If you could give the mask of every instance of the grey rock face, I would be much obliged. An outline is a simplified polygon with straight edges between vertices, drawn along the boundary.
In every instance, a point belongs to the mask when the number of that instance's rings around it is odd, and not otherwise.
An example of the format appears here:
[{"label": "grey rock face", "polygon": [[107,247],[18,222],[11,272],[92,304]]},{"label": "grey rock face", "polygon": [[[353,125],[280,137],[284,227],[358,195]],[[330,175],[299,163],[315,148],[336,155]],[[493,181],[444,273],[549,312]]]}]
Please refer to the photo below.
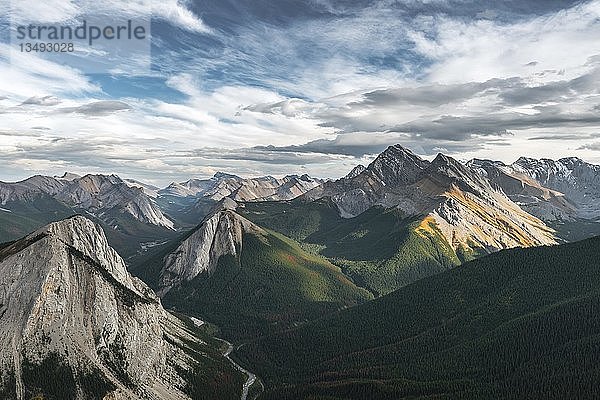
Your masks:
[{"label": "grey rock face", "polygon": [[578,218],[591,219],[600,219],[600,166],[587,163],[580,159],[574,157],[561,159],[556,161],[547,159],[537,160],[521,157],[511,166],[515,171],[531,178],[547,188],[563,194],[575,207]]},{"label": "grey rock face", "polygon": [[529,213],[545,221],[550,222],[559,220],[566,221],[573,220],[577,215],[577,205],[573,204],[563,193],[546,187],[537,180],[509,165],[495,161],[473,159],[466,164],[472,169],[488,179],[494,184],[498,186],[508,197]]},{"label": "grey rock face", "polygon": [[426,223],[417,231],[431,235],[429,222],[432,222],[454,248],[471,249],[475,247],[491,251],[509,247],[538,245],[555,243],[554,232],[541,221],[524,211],[486,178],[451,157],[440,154],[431,162],[422,159],[403,147],[396,145],[390,147],[363,170],[358,169],[340,180],[325,183],[307,193],[303,198],[309,200],[328,197],[336,204],[342,217],[350,218],[358,215],[374,206],[396,207],[407,216],[424,215]]},{"label": "grey rock face", "polygon": [[468,164],[475,170],[499,186],[510,198],[532,214],[546,221],[570,221],[578,218],[590,220],[597,220],[600,216],[600,166],[593,165],[576,158],[564,158],[557,161],[546,159],[537,160],[530,158],[521,157],[514,163],[510,165],[486,160],[471,160]]},{"label": "grey rock face", "polygon": [[267,201],[290,200],[299,196],[319,185],[322,181],[312,178],[307,175],[291,175],[281,178],[268,177],[248,178],[242,178],[234,175],[218,173],[214,177],[205,180],[195,179],[180,183],[173,183],[158,193],[163,196],[194,197],[219,201],[225,197],[229,197],[236,201]]},{"label": "grey rock face", "polygon": [[219,258],[224,255],[238,256],[242,247],[242,236],[244,232],[262,233],[260,228],[235,212],[235,202],[227,197],[196,229],[188,238],[181,242],[175,251],[164,258],[164,265],[160,276],[158,293],[161,297],[174,287],[186,281],[190,281],[201,274],[211,274],[215,271]]},{"label": "grey rock face", "polygon": [[185,390],[187,384],[180,371],[193,369],[196,362],[172,342],[182,338],[197,340],[185,329],[180,321],[166,312],[155,294],[144,283],[128,274],[123,261],[109,245],[100,227],[83,217],[75,217],[46,226],[25,238],[0,250],[0,392],[10,393],[10,398],[25,399],[30,382],[24,380],[27,370],[47,360],[53,360],[71,371],[73,379],[64,378],[65,385],[72,381],[73,399],[98,398],[88,392],[90,379],[108,388],[105,399],[188,399]]},{"label": "grey rock face", "polygon": [[129,214],[141,222],[173,229],[173,223],[162,212],[151,197],[145,193],[145,189],[131,184],[124,181],[116,175],[87,175],[83,177],[75,177],[71,179],[36,176],[20,182],[12,183],[6,183],[0,182],[0,204],[15,201],[29,201],[42,194],[48,195],[69,206],[85,210],[90,213],[101,218],[103,214],[114,210]]}]

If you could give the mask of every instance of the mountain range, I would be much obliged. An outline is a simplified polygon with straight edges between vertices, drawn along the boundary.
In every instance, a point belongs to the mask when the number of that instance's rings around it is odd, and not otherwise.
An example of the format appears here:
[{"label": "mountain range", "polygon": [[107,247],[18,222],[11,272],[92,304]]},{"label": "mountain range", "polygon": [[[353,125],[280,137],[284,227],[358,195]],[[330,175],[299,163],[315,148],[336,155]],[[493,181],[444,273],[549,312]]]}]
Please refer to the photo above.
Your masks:
[{"label": "mountain range", "polygon": [[[209,179],[193,179],[162,188],[113,175],[36,176],[17,183],[0,183],[0,243],[0,284],[1,378],[0,397],[32,398],[40,393],[47,398],[153,398],[255,398],[302,399],[474,398],[509,397],[511,386],[517,398],[543,396],[548,382],[542,373],[530,373],[531,389],[522,379],[521,363],[534,364],[537,371],[548,371],[567,387],[561,394],[588,393],[592,375],[581,371],[595,327],[583,322],[594,306],[596,239],[564,245],[600,232],[600,167],[575,158],[557,160],[521,158],[512,164],[476,159],[463,163],[441,153],[429,161],[396,144],[380,154],[367,166],[359,165],[337,181],[300,176],[245,178],[219,172]],[[556,366],[560,359],[577,364],[581,381]],[[570,358],[555,346],[567,346],[567,335],[577,347]],[[578,262],[570,265],[565,258],[576,253]],[[485,354],[495,365],[487,365],[477,354]],[[512,340],[522,346],[508,351]],[[576,331],[566,332],[571,319]],[[215,335],[236,343],[233,347]],[[260,379],[240,366],[259,373]]]}]

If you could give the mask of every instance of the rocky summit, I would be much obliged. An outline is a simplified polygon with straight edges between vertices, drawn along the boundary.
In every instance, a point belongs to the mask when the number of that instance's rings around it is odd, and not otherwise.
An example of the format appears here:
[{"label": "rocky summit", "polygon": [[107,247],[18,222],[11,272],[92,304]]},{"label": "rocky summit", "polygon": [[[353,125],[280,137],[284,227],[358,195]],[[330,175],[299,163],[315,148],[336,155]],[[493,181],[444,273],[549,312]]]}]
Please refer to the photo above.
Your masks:
[{"label": "rocky summit", "polygon": [[523,210],[485,177],[477,173],[451,157],[439,153],[432,163],[421,158],[399,145],[391,146],[362,171],[356,169],[346,177],[336,181],[327,182],[307,193],[303,199],[310,200],[328,197],[335,203],[342,217],[352,218],[375,206],[398,209],[406,216],[423,216],[423,222],[417,231],[423,234],[441,232],[454,249],[488,252],[511,247],[524,247],[556,243],[553,230],[546,226],[542,221]]},{"label": "rocky summit", "polygon": [[183,343],[203,345],[200,339],[180,320],[164,310],[157,296],[143,283],[129,274],[121,257],[109,246],[101,228],[84,217],[77,216],[46,226],[18,241],[3,245],[0,251],[0,398],[18,399],[45,398],[80,399],[194,399],[194,387],[189,381],[203,356],[194,353]]}]

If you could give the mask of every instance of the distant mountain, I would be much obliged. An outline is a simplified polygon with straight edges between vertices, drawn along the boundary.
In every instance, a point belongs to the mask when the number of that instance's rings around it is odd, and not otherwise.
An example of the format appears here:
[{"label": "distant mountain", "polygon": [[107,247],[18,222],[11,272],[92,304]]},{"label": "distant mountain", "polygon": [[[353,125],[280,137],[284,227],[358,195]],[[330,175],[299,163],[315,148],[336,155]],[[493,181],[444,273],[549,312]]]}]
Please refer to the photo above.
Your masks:
[{"label": "distant mountain", "polygon": [[[243,377],[218,351],[207,344],[208,339],[189,324],[166,312],[152,290],[139,280],[130,276],[121,257],[110,247],[101,228],[86,218],[77,216],[44,227],[22,239],[0,246],[0,398],[29,399],[33,398],[56,399],[190,399],[207,398],[238,399]],[[212,382],[229,382],[220,387]]]},{"label": "distant mountain", "polygon": [[374,206],[397,209],[407,217],[421,215],[425,217],[419,229],[424,232],[439,231],[456,251],[494,251],[509,247],[523,247],[555,243],[553,232],[543,222],[524,211],[486,179],[450,157],[440,154],[431,162],[422,159],[403,147],[397,145],[390,147],[362,171],[336,181],[327,182],[304,195],[307,200],[329,197],[340,211],[341,216],[350,218],[359,215]]},{"label": "distant mountain", "polygon": [[131,185],[115,175],[87,175],[83,177],[73,177],[73,179],[35,176],[20,182],[12,183],[0,182],[0,204],[10,209],[10,204],[16,202],[28,202],[45,195],[63,203],[68,206],[82,210],[100,218],[115,211],[119,213],[127,214],[141,222],[172,229],[174,223],[166,217],[155,203],[144,191],[141,187]]},{"label": "distant mountain", "polygon": [[474,159],[468,162],[467,166],[477,172],[484,176],[499,187],[515,202],[520,205],[523,209],[545,221],[568,220],[572,220],[577,217],[577,205],[567,198],[564,193],[546,187],[540,182],[519,168],[518,170],[515,164],[509,165],[496,161]]},{"label": "distant mountain", "polygon": [[244,178],[234,175],[219,172],[209,179],[192,179],[179,183],[174,182],[158,192],[159,196],[156,200],[162,210],[177,221],[180,226],[193,227],[211,211],[216,203],[227,197],[233,200],[242,202],[247,201],[278,201],[296,198],[322,183],[322,180],[312,178],[307,175],[291,175],[280,178],[276,178],[268,176],[255,178]]},{"label": "distant mountain", "polygon": [[162,211],[157,203],[142,185],[126,181],[115,175],[88,175],[81,177],[66,174],[59,178],[35,176],[20,182],[12,183],[0,183],[0,242],[13,240],[48,223],[81,213],[101,224],[105,229],[111,243],[123,257],[129,258],[137,255],[146,246],[167,240],[175,235],[173,221]]},{"label": "distant mountain", "polygon": [[465,264],[458,268],[424,279],[381,298],[286,331],[260,338],[241,347],[235,354],[236,359],[259,375],[267,386],[261,399],[294,400],[317,399],[344,400],[434,399],[591,399],[597,397],[600,372],[595,366],[600,355],[600,327],[597,316],[600,311],[600,267],[600,237],[586,241],[558,246],[505,250]]},{"label": "distant mountain", "polygon": [[513,168],[518,172],[525,174],[539,182],[545,187],[564,194],[577,208],[577,217],[595,220],[600,218],[600,166],[587,163],[577,157],[563,158],[557,161],[545,159],[538,160],[521,157],[513,164]]},{"label": "distant mountain", "polygon": [[173,183],[166,188],[159,191],[161,196],[195,197],[219,201],[225,197],[229,197],[236,201],[275,201],[292,199],[319,185],[323,181],[306,176],[291,175],[280,178],[276,178],[269,176],[254,178],[242,178],[232,174],[218,173],[211,178],[205,180],[193,179],[180,183]]},{"label": "distant mountain", "polygon": [[125,179],[123,180],[128,186],[133,187],[141,188],[148,197],[154,198],[158,197],[158,193],[161,189],[159,187],[149,184],[132,179]]},{"label": "distant mountain", "polygon": [[510,165],[487,160],[472,160],[466,164],[497,185],[514,201],[527,211],[545,221],[557,230],[559,236],[568,241],[576,240],[600,234],[600,166],[587,163],[577,158],[564,158],[556,161],[547,159],[536,160],[531,158],[522,157]]}]

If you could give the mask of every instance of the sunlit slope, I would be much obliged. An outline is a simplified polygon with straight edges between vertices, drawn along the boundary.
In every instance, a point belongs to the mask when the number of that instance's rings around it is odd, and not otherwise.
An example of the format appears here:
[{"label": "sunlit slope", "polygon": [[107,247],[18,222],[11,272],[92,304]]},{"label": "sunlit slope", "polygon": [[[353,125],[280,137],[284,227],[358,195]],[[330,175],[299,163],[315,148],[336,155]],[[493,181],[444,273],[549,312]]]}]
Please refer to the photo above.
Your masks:
[{"label": "sunlit slope", "polygon": [[456,252],[441,233],[436,223],[424,216],[404,217],[399,210],[375,207],[354,218],[341,218],[332,204],[323,199],[313,202],[303,202],[246,204],[245,209],[240,210],[247,218],[272,229],[276,229],[302,242],[302,246],[310,251],[326,257],[341,268],[354,282],[378,295],[387,293],[425,277],[441,272],[457,265],[461,262],[461,257],[469,259],[476,254],[464,252]]},{"label": "sunlit slope", "polygon": [[253,337],[293,326],[304,321],[311,320],[345,307],[361,303],[372,298],[369,292],[356,286],[336,267],[322,258],[303,251],[295,241],[273,231],[263,231],[264,233],[245,233],[237,255],[222,255],[212,275],[203,274],[170,290],[163,298],[164,304],[206,319],[219,325],[227,337],[234,339]]}]

